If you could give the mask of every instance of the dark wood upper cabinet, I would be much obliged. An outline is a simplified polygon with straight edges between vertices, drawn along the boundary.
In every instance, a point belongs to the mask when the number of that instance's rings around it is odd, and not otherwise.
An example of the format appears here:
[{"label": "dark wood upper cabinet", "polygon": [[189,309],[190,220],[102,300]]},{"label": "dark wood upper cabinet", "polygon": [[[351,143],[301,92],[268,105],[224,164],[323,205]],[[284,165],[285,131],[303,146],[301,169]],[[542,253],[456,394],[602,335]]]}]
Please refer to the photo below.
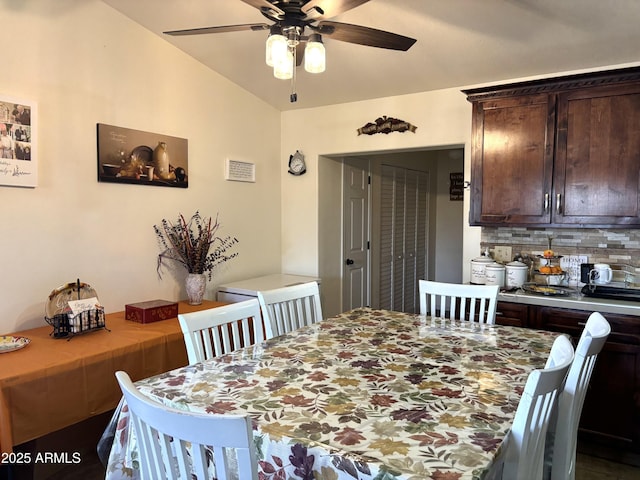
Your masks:
[{"label": "dark wood upper cabinet", "polygon": [[639,192],[640,178],[640,83],[631,85],[596,87],[558,94],[558,109],[557,148],[555,164],[556,223],[571,224],[594,224],[617,225],[640,224]]},{"label": "dark wood upper cabinet", "polygon": [[475,102],[473,106],[473,132],[471,178],[472,201],[471,206],[471,224],[534,224],[550,222],[550,200],[552,180],[555,115],[555,98],[547,94],[539,94],[493,99]]},{"label": "dark wood upper cabinet", "polygon": [[464,91],[473,106],[472,129],[471,192],[470,225],[630,227],[640,228],[640,68],[626,69]]}]

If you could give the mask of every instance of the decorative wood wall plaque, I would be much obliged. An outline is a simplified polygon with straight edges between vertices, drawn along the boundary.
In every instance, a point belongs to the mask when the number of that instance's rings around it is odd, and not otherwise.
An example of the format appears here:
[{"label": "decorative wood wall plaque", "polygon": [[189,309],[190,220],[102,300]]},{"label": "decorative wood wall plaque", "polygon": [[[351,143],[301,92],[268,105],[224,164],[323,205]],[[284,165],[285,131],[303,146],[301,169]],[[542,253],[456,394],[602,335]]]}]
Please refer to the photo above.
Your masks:
[{"label": "decorative wood wall plaque", "polygon": [[388,134],[392,132],[403,132],[408,131],[415,133],[417,127],[403,120],[385,116],[383,116],[376,119],[373,123],[369,122],[357,130],[358,135],[364,134],[371,135],[379,133]]}]

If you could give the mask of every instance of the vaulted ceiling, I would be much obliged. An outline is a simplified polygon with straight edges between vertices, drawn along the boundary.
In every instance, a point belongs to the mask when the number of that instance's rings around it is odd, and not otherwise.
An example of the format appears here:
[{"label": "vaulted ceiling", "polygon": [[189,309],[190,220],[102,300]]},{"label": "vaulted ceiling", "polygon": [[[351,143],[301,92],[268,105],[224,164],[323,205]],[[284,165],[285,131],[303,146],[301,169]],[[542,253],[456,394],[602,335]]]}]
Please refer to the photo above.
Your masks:
[{"label": "vaulted ceiling", "polygon": [[313,107],[453,87],[462,87],[572,71],[598,69],[611,65],[640,64],[640,0],[372,0],[331,19],[393,32],[417,39],[417,43],[406,52],[362,46],[325,37],[327,68],[323,74],[311,74],[298,67],[296,78],[297,103],[290,103],[291,81],[275,79],[264,61],[265,42],[269,31],[246,31],[175,37],[164,35],[162,31],[224,25],[269,22],[257,9],[240,0],[102,0],[107,4],[217,72],[280,110]]}]

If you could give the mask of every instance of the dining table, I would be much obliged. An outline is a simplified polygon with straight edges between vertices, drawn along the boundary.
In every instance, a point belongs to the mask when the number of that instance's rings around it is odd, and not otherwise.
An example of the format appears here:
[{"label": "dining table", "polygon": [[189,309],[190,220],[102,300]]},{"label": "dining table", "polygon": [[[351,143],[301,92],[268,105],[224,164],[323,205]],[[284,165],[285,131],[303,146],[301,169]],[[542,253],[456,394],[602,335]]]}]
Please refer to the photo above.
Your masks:
[{"label": "dining table", "polygon": [[[251,416],[260,479],[431,479],[435,480],[482,479],[491,473],[511,425],[529,372],[544,367],[557,333],[509,326],[486,324],[368,308],[357,308],[317,323],[213,359],[179,368],[135,382],[142,393],[161,403],[181,410],[211,414],[238,414]],[[113,424],[115,434],[105,477],[110,480],[139,478],[137,444],[126,404]]]}]

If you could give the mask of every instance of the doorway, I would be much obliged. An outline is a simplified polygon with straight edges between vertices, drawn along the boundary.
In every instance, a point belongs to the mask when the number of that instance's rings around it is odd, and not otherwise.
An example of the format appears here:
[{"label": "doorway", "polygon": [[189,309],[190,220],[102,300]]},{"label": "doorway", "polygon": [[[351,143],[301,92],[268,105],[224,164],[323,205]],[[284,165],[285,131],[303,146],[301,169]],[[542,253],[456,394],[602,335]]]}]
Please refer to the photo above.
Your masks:
[{"label": "doorway", "polygon": [[[323,283],[323,309],[328,317],[358,306],[357,298],[363,299],[361,304],[381,309],[381,256],[382,166],[397,167],[427,173],[428,192],[426,196],[427,227],[424,244],[420,249],[424,256],[424,272],[415,272],[415,281],[421,278],[458,283],[462,282],[462,260],[463,202],[450,199],[450,174],[464,172],[464,153],[462,145],[415,151],[399,151],[375,154],[364,154],[321,157],[319,163],[319,242],[318,271]],[[346,274],[345,269],[346,260],[351,258],[345,245],[345,206],[343,182],[346,163],[369,169],[370,185],[370,199],[368,207],[368,249],[366,253],[369,259],[368,272],[360,270],[354,278],[361,282],[365,293],[355,295],[344,291]],[[405,306],[416,303],[403,299],[406,305],[391,305],[392,309],[412,311]],[[403,290],[414,290],[405,283]],[[396,285],[393,280],[386,285]],[[415,257],[410,262],[419,262]],[[404,207],[398,211],[405,213]],[[402,258],[405,271],[406,262]]]}]

